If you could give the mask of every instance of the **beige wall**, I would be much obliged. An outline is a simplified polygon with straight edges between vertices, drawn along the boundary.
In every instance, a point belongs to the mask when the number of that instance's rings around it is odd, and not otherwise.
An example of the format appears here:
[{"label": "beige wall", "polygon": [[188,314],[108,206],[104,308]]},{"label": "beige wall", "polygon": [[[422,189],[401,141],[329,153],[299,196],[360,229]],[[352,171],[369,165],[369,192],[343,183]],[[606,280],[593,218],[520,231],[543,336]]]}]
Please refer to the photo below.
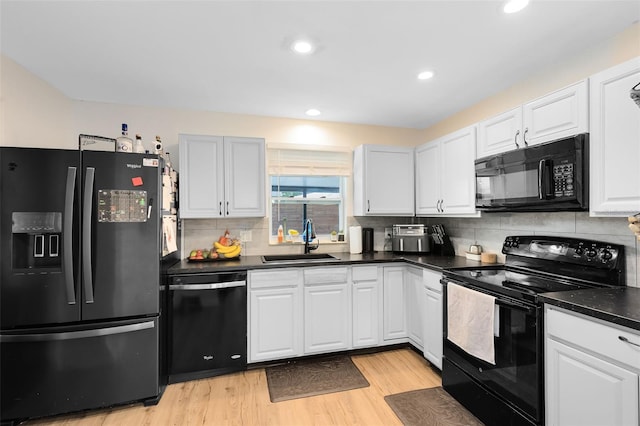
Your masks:
[{"label": "beige wall", "polygon": [[303,144],[346,147],[352,148],[363,143],[392,145],[415,146],[421,141],[419,130],[387,127],[268,117],[214,112],[133,106],[104,103],[73,101],[75,125],[74,132],[115,137],[119,133],[120,124],[124,122],[128,123],[130,137],[139,132],[149,148],[156,135],[161,135],[166,152],[170,152],[173,165],[178,165],[178,134],[183,133],[228,136],[261,137],[266,139],[267,144]]},{"label": "beige wall", "polygon": [[422,131],[422,143],[430,141],[459,129],[491,117],[534,99],[588,77],[593,74],[633,58],[640,56],[640,23],[636,23],[614,37],[572,57],[568,57],[565,61],[541,70],[532,78],[525,80],[458,113]]},{"label": "beige wall", "polygon": [[72,129],[72,103],[70,99],[41,79],[26,70],[21,66],[6,56],[0,54],[0,146],[37,147],[68,148],[77,148],[78,140]]}]

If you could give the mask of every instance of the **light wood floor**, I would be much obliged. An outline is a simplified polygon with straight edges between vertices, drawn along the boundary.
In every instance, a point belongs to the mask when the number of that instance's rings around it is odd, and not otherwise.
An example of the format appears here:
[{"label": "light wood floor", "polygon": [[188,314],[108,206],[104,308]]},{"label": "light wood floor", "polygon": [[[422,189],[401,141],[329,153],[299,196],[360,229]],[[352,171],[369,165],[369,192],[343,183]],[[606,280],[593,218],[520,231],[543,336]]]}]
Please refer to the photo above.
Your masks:
[{"label": "light wood floor", "polygon": [[270,402],[264,368],[206,379],[169,385],[157,406],[145,407],[140,404],[106,410],[94,411],[74,416],[66,416],[28,421],[29,425],[172,425],[365,425],[403,425],[382,398],[387,395],[413,390],[441,386],[440,375],[421,356],[409,349],[396,349],[374,354],[352,356],[354,362],[370,383],[369,387],[342,392],[274,403]]}]

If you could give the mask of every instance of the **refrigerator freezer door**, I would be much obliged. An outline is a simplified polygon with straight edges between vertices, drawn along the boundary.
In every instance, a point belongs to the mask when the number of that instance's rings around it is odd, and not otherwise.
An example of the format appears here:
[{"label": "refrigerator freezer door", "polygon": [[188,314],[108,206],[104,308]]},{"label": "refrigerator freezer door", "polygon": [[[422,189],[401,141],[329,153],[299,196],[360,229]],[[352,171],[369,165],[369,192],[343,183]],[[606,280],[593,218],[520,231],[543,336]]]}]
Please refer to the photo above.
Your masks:
[{"label": "refrigerator freezer door", "polygon": [[2,147],[0,153],[0,324],[3,330],[26,326],[72,322],[80,320],[80,289],[77,278],[77,267],[79,259],[73,254],[77,252],[79,241],[78,221],[79,153],[75,151]]},{"label": "refrigerator freezer door", "polygon": [[159,193],[159,173],[157,156],[151,155],[84,151],[83,155],[82,190],[84,197],[82,205],[82,257],[83,261],[82,276],[82,320],[88,320],[135,316],[156,315],[159,311],[160,206]]},{"label": "refrigerator freezer door", "polygon": [[158,317],[135,321],[124,321],[102,324],[100,328],[62,327],[24,331],[20,334],[0,333],[1,368],[2,380],[0,384],[0,412],[2,421],[33,417],[47,416],[154,398],[158,396]]}]

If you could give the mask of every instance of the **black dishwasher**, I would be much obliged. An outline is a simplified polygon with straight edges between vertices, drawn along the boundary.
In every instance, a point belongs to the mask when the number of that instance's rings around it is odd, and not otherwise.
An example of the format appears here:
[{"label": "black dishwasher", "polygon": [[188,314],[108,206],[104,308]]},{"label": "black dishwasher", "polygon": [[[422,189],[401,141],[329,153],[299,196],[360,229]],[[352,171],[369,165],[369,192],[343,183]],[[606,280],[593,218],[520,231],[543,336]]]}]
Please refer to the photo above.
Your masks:
[{"label": "black dishwasher", "polygon": [[169,293],[169,340],[168,345],[169,383],[180,382],[245,370],[247,363],[247,307],[246,272],[196,274],[174,275],[170,278]]}]

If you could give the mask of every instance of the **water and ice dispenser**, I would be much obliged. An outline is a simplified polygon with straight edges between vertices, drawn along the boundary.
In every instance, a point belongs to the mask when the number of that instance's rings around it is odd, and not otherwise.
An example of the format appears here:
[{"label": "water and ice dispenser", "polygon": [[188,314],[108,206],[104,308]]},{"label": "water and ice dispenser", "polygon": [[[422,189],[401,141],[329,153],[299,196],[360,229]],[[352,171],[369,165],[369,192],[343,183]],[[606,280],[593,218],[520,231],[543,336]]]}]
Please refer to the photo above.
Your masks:
[{"label": "water and ice dispenser", "polygon": [[61,269],[62,263],[62,212],[12,212],[12,265],[14,270],[31,270],[38,269],[42,270]]}]

